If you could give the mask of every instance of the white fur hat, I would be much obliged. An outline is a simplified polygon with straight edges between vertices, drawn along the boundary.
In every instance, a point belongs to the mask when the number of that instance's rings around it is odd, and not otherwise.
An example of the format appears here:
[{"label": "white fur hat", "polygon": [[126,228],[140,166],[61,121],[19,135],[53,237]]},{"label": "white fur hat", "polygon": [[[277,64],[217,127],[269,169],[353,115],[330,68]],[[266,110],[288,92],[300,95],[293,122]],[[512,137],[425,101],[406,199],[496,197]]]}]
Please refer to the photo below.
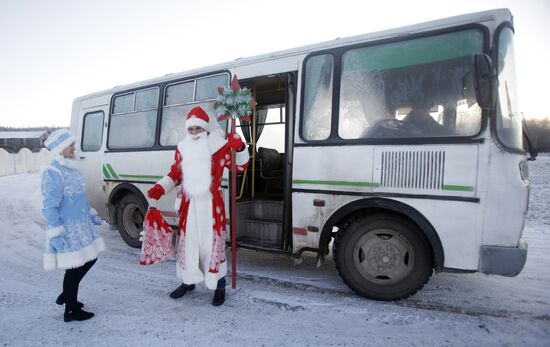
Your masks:
[{"label": "white fur hat", "polygon": [[70,133],[67,129],[60,129],[51,133],[47,139],[44,143],[46,147],[50,150],[50,152],[55,154],[60,153],[65,149],[75,142],[75,139]]}]

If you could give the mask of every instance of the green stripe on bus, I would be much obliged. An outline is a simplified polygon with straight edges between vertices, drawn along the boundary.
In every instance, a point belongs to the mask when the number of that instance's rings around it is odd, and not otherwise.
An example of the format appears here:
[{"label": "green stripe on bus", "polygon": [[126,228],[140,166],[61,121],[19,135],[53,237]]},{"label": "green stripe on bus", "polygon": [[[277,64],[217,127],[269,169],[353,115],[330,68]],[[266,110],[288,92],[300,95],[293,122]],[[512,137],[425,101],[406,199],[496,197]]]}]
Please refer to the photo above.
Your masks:
[{"label": "green stripe on bus", "polygon": [[317,180],[311,180],[297,179],[292,181],[295,184],[302,184],[325,185],[348,186],[376,187],[380,186],[379,185],[379,183],[371,182],[365,182],[343,181],[339,181]]},{"label": "green stripe on bus", "polygon": [[105,163],[106,167],[113,178],[118,178],[117,174],[116,173],[113,168],[112,168],[110,164],[106,164]]},{"label": "green stripe on bus", "polygon": [[443,185],[443,190],[462,191],[474,191],[474,187],[469,186],[451,185]]},{"label": "green stripe on bus", "polygon": [[103,168],[102,166],[104,176],[107,178],[111,178],[111,177],[107,169],[105,164],[103,164]]},{"label": "green stripe on bus", "polygon": [[154,179],[158,180],[163,178],[163,176],[145,175],[135,175],[123,174],[119,174],[120,177],[129,178],[149,179]]}]

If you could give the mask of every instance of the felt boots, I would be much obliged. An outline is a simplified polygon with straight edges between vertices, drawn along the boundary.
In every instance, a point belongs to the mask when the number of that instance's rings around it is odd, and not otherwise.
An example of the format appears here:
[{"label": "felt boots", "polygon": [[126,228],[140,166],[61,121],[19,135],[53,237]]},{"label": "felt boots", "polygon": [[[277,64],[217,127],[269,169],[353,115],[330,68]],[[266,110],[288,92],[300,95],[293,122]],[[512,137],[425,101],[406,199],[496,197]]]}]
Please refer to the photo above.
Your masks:
[{"label": "felt boots", "polygon": [[74,320],[78,321],[82,321],[87,320],[93,317],[94,315],[93,313],[85,311],[80,308],[76,308],[72,309],[66,307],[65,310],[64,316],[64,320],[65,322],[69,322]]},{"label": "felt boots", "polygon": [[188,292],[186,291],[191,291],[195,289],[195,284],[187,285],[183,283],[181,285],[169,294],[170,297],[174,299],[175,299],[179,298],[183,296]]}]

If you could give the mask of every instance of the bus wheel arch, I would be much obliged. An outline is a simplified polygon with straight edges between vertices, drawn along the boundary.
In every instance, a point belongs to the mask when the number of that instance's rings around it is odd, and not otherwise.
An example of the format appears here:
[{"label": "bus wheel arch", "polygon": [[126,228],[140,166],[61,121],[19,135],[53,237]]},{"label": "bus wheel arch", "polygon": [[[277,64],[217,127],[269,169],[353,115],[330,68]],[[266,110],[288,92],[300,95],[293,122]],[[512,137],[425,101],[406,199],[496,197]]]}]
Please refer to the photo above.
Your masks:
[{"label": "bus wheel arch", "polygon": [[137,248],[141,247],[141,243],[139,240],[139,233],[142,229],[143,218],[148,208],[148,203],[139,189],[132,185],[127,183],[123,183],[116,186],[111,193],[109,199],[109,203],[110,219],[115,222],[122,238],[129,246]]},{"label": "bus wheel arch", "polygon": [[428,240],[432,248],[433,253],[434,267],[436,271],[442,271],[444,263],[444,253],[442,244],[440,239],[431,223],[418,211],[411,206],[398,201],[384,198],[369,198],[354,201],[343,206],[332,214],[324,225],[320,236],[319,245],[320,253],[325,254],[329,254],[329,244],[336,235],[333,231],[333,227],[336,226],[340,228],[344,226],[347,221],[357,215],[373,214],[380,213],[388,213],[402,216],[411,220],[423,233]]},{"label": "bus wheel arch", "polygon": [[[380,198],[369,198],[355,201],[340,208],[328,219],[323,228],[319,245],[320,253],[328,254],[329,241],[334,237],[333,256],[338,272],[346,284],[360,295],[379,300],[394,300],[407,297],[413,294],[427,282],[434,269],[440,272],[444,263],[444,255],[441,242],[434,228],[422,214],[410,206],[395,200]],[[364,258],[369,249],[373,250],[380,245],[388,249],[387,255],[391,258],[402,259],[394,263],[403,268],[387,274],[377,271],[384,268],[384,264],[375,262],[375,258],[370,257],[367,262]],[[335,225],[339,228],[337,234],[332,230]],[[377,279],[376,275],[381,275],[386,281]]]}]

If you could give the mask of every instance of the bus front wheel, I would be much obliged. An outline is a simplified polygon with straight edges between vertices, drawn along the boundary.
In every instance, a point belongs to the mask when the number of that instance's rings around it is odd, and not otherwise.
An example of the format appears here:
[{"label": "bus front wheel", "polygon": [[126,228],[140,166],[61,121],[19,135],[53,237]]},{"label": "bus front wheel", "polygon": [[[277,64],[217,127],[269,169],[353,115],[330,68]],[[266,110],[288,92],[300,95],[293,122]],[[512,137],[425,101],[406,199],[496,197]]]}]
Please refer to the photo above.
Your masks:
[{"label": "bus front wheel", "polygon": [[337,270],[340,276],[347,285],[358,294],[375,300],[395,300],[409,297],[421,289],[431,276],[433,269],[433,256],[430,244],[420,229],[410,221],[400,216],[389,214],[373,214],[353,217],[345,223],[335,239],[333,251]]},{"label": "bus front wheel", "polygon": [[117,224],[121,237],[129,246],[137,248],[141,247],[140,234],[142,230],[146,208],[143,202],[136,195],[128,194],[121,199],[117,206]]}]

